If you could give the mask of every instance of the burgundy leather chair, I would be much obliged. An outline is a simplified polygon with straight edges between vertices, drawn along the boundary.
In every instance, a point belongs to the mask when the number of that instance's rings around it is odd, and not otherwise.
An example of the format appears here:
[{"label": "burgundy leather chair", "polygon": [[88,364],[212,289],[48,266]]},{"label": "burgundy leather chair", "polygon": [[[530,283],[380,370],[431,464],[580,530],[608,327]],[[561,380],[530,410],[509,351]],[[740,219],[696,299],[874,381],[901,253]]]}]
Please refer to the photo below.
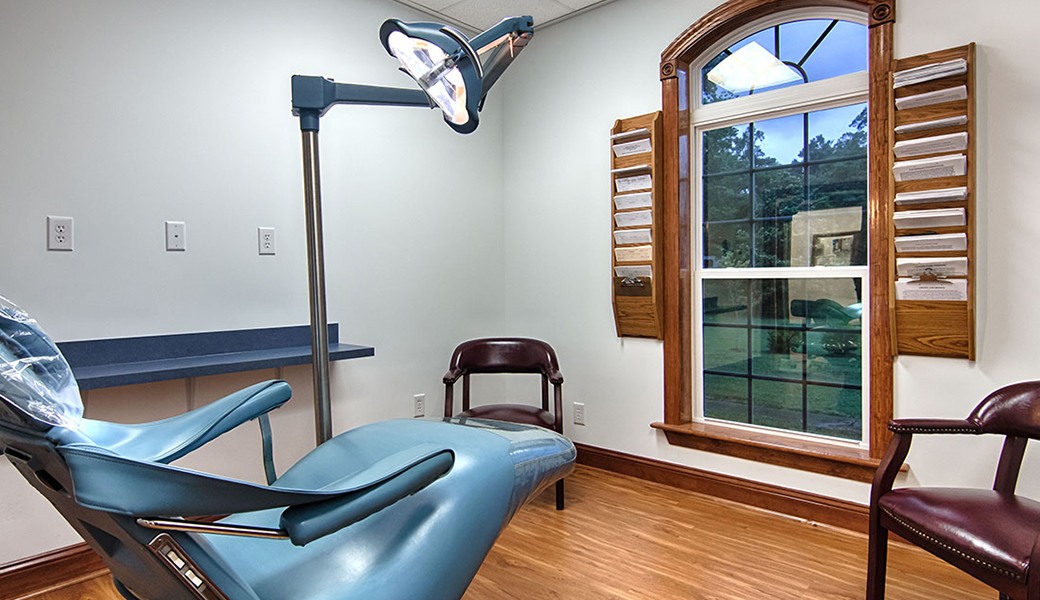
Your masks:
[{"label": "burgundy leather chair", "polygon": [[[891,422],[889,426],[895,435],[875,476],[871,492],[867,600],[884,598],[888,533],[892,532],[932,553],[999,591],[1001,599],[1040,600],[1040,503],[1014,493],[1027,441],[1040,438],[1040,380],[1009,385],[990,394],[963,420],[902,419]],[[913,434],[996,434],[1006,436],[997,468],[993,489],[920,487],[892,489],[893,482],[908,452]],[[1039,569],[1030,568],[1035,559]]]},{"label": "burgundy leather chair", "polygon": [[[444,417],[454,416],[490,419],[540,426],[563,434],[562,389],[563,378],[554,349],[546,342],[528,338],[484,338],[465,341],[454,349],[448,372],[442,377],[446,387]],[[503,373],[532,373],[541,375],[541,406],[525,404],[493,404],[471,407],[470,396],[470,374],[499,374]],[[454,384],[462,377],[462,412],[454,414]],[[564,507],[564,483],[562,479],[556,482],[556,508],[561,511]],[[550,411],[548,388],[551,383],[553,387],[553,405]]]}]

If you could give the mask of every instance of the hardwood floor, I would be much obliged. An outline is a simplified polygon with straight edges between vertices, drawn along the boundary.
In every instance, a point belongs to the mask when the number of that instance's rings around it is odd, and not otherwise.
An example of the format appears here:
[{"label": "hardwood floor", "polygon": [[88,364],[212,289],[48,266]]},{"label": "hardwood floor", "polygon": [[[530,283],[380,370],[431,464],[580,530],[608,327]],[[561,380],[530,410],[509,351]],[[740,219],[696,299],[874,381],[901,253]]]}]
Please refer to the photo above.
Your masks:
[{"label": "hardwood floor", "polygon": [[[567,482],[567,510],[556,512],[550,489],[519,513],[496,544],[463,600],[632,600],[657,599],[736,600],[839,600],[864,598],[867,536],[831,528],[580,465]],[[889,561],[888,596],[889,600],[996,600],[996,592],[916,548],[892,544]],[[120,600],[107,578],[96,578],[67,589],[33,596],[32,600]]]}]

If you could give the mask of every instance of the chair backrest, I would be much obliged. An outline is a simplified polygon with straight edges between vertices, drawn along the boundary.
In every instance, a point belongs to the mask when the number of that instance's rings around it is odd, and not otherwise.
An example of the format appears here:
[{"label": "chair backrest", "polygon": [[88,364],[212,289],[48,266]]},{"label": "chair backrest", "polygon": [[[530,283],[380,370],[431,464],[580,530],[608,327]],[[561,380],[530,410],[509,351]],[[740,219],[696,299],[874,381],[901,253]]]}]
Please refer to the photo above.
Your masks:
[{"label": "chair backrest", "polygon": [[1026,381],[1005,386],[991,393],[976,406],[967,419],[978,426],[981,432],[1023,438],[1040,439],[1040,381]]},{"label": "chair backrest", "polygon": [[538,373],[550,379],[559,374],[559,364],[553,348],[546,342],[534,338],[484,338],[471,340],[461,343],[452,354],[450,369],[460,369],[463,375],[471,373]]},{"label": "chair backrest", "polygon": [[[464,412],[470,410],[470,374],[531,373],[541,375],[541,409],[546,412],[550,412],[549,383],[553,386],[554,414],[562,415],[562,395],[561,388],[563,381],[555,351],[547,342],[531,338],[505,337],[501,338],[484,338],[469,340],[458,345],[453,352],[448,371],[444,378],[445,389],[445,417],[454,415],[453,384],[458,378],[462,377],[462,408]],[[561,433],[562,416],[557,416],[555,429]]]}]

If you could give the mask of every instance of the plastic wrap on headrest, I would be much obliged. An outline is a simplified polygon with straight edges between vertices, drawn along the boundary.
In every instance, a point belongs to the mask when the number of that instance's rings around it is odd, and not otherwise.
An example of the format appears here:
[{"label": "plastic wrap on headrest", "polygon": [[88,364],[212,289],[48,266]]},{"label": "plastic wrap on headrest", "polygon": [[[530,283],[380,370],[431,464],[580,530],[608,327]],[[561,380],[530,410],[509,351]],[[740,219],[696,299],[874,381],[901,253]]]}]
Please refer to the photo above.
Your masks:
[{"label": "plastic wrap on headrest", "polygon": [[82,418],[83,408],[77,383],[68,364],[54,343],[40,328],[35,320],[11,302],[0,296],[0,395],[30,416],[45,424],[76,428]]}]

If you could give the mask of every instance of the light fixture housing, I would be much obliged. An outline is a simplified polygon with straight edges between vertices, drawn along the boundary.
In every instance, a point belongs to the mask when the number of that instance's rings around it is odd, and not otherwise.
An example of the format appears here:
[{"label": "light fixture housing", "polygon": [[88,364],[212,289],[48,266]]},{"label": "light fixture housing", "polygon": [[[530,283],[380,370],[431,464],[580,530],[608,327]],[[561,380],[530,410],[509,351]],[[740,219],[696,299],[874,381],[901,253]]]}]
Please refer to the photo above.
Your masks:
[{"label": "light fixture housing", "polygon": [[733,93],[742,93],[783,84],[802,79],[802,75],[797,71],[780,60],[756,42],[752,41],[734,52],[708,72],[707,78],[717,85]]},{"label": "light fixture housing", "polygon": [[479,113],[488,92],[499,76],[525,46],[533,34],[533,19],[529,16],[507,18],[493,27],[471,39],[451,27],[434,23],[408,23],[393,19],[386,21],[380,29],[380,39],[387,52],[399,60],[402,70],[411,76],[429,97],[432,103],[441,108],[446,123],[459,133],[469,133],[476,129],[479,121]]}]

